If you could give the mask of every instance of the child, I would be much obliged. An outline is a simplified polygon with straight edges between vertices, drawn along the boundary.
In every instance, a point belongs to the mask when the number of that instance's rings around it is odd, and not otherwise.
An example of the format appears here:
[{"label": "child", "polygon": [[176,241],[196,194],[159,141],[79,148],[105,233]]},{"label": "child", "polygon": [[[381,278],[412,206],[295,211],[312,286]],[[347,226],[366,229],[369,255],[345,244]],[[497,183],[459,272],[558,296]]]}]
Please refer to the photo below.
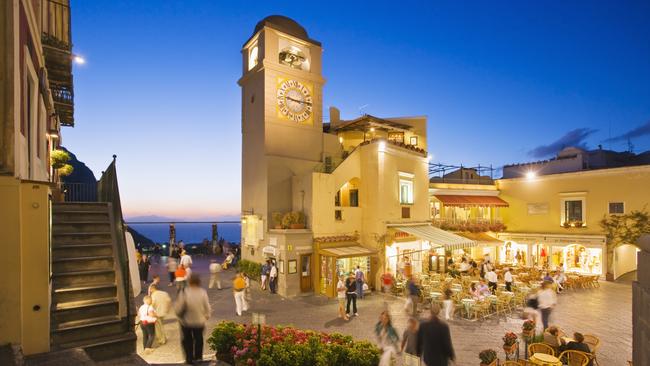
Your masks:
[{"label": "child", "polygon": [[412,355],[417,355],[417,340],[418,326],[418,322],[416,318],[410,317],[407,323],[407,327],[403,334],[401,346],[401,352],[405,352]]},{"label": "child", "polygon": [[443,305],[445,320],[451,320],[453,317],[454,309],[454,305],[453,301],[451,297],[453,293],[448,287],[444,292],[444,296]]},{"label": "child", "polygon": [[175,258],[171,256],[167,258],[167,267],[169,274],[169,283],[168,285],[169,287],[173,286],[175,279],[175,273],[177,269],[177,262]]},{"label": "child", "polygon": [[154,341],[155,331],[155,324],[157,319],[155,311],[152,305],[151,306],[152,301],[151,297],[147,295],[143,299],[143,305],[138,309],[138,314],[143,335],[143,346],[145,353],[149,354],[153,350],[152,346]]},{"label": "child", "polygon": [[220,277],[220,273],[222,268],[220,263],[219,265],[216,260],[211,260],[211,265],[210,263],[209,270],[211,275],[209,283],[209,288],[213,288],[216,283],[217,288],[220,290],[222,289],[221,284]]}]

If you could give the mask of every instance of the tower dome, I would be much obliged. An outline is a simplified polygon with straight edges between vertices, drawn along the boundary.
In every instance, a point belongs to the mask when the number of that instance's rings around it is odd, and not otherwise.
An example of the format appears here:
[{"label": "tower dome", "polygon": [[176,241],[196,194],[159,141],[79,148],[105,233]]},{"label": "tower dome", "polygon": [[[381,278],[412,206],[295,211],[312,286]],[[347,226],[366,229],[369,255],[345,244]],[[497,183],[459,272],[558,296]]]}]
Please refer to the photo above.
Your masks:
[{"label": "tower dome", "polygon": [[266,26],[277,30],[303,40],[320,45],[320,42],[310,39],[307,32],[304,27],[294,20],[288,17],[281,15],[271,15],[266,17],[257,23],[254,29],[253,35],[254,35]]}]

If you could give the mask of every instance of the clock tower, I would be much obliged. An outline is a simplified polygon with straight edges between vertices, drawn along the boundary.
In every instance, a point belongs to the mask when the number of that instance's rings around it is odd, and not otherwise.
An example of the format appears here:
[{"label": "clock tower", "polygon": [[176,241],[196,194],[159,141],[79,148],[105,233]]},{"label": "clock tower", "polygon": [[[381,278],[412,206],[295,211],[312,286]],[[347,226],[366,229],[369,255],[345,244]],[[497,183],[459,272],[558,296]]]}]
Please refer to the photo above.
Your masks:
[{"label": "clock tower", "polygon": [[[295,177],[302,176],[315,168],[323,158],[322,89],[325,81],[321,74],[322,69],[321,58],[322,50],[320,42],[310,38],[303,27],[288,17],[272,15],[258,22],[252,35],[242,48],[242,76],[238,82],[242,90],[242,215],[261,219],[257,237],[263,242],[266,238],[265,232],[274,225],[268,222],[273,212],[303,211],[304,197],[300,197],[291,186]],[[259,246],[260,243],[242,243]]]}]

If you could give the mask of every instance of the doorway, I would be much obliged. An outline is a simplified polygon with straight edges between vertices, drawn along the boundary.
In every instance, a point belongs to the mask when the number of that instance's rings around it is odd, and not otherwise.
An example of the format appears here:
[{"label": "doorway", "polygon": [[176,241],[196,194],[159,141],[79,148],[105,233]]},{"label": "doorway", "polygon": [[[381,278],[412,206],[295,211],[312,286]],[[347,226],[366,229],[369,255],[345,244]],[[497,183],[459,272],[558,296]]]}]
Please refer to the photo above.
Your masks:
[{"label": "doorway", "polygon": [[304,254],[300,256],[300,284],[301,292],[308,292],[312,291],[311,266],[311,254]]}]

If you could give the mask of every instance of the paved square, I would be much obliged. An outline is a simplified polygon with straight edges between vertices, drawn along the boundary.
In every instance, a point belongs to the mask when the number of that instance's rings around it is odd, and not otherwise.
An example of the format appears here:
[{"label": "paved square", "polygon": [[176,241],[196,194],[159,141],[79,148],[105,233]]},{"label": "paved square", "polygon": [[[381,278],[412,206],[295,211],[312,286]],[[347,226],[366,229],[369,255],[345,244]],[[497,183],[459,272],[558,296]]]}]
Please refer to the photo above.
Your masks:
[{"label": "paved square", "polygon": [[[358,302],[359,316],[347,322],[337,318],[337,305],[335,300],[329,300],[322,296],[309,296],[292,299],[287,299],[258,290],[258,282],[252,282],[253,294],[252,309],[241,317],[236,316],[230,280],[234,274],[232,270],[222,273],[223,290],[208,289],[213,314],[206,330],[206,340],[213,324],[222,320],[232,320],[240,322],[251,322],[250,311],[264,313],[268,324],[292,325],[302,328],[349,334],[358,339],[374,340],[373,328],[381,311],[386,305],[391,312],[395,326],[400,334],[405,327],[407,317],[403,310],[404,299],[378,294],[373,294]],[[577,331],[598,336],[601,340],[601,346],[598,352],[598,359],[601,366],[625,366],[632,356],[631,287],[629,283],[611,283],[602,281],[600,289],[570,291],[558,296],[558,304],[551,317],[551,323],[559,326],[569,334]],[[520,333],[522,320],[518,318],[502,318],[476,322],[457,320],[450,323],[452,338],[457,356],[457,365],[479,365],[478,352],[486,348],[493,348],[498,352],[500,359],[504,357],[501,338],[507,330]],[[138,353],[150,363],[175,363],[183,361],[177,322],[173,319],[166,321],[167,344],[158,347],[150,355],[143,355],[141,335],[138,331]],[[208,260],[194,258],[194,272],[201,275],[203,287],[207,287],[208,276],[207,272]],[[175,298],[175,287],[167,287],[167,274],[163,265],[152,265],[151,273],[160,273],[163,286]],[[204,357],[210,359],[213,355],[206,345]],[[136,305],[141,305],[143,294],[136,299]]]}]

